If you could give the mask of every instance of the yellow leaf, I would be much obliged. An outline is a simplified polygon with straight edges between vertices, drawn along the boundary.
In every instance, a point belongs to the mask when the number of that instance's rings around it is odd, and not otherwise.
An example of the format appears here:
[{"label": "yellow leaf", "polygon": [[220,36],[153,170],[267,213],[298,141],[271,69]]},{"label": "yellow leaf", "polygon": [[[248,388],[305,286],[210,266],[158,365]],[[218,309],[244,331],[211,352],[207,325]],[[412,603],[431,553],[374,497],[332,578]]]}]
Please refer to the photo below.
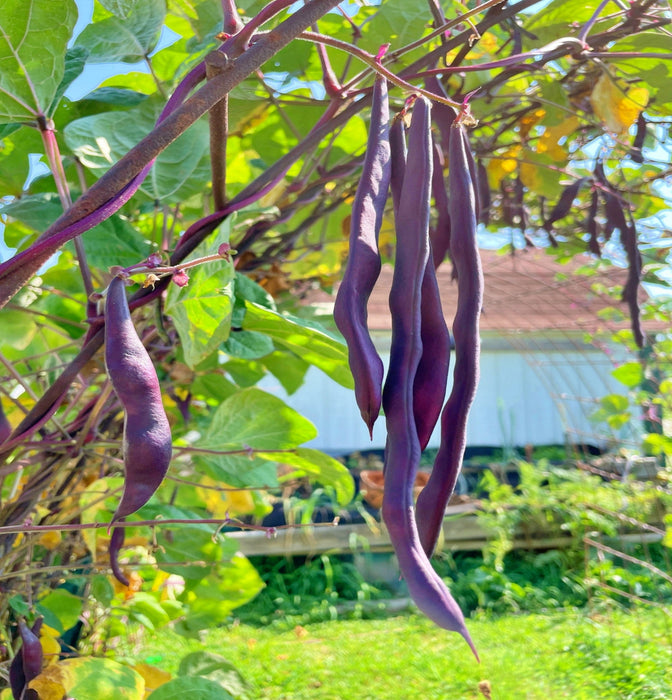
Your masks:
[{"label": "yellow leaf", "polygon": [[66,688],[59,682],[51,679],[42,673],[31,681],[28,685],[29,688],[36,691],[40,700],[62,700],[66,694]]},{"label": "yellow leaf", "polygon": [[490,54],[494,54],[499,47],[499,43],[495,34],[491,32],[487,32],[483,34],[479,42],[479,46],[486,52]]},{"label": "yellow leaf", "polygon": [[57,548],[62,541],[62,537],[60,532],[56,531],[49,531],[42,534],[38,540],[38,544],[44,546],[47,550],[51,551]]},{"label": "yellow leaf", "polygon": [[45,660],[47,665],[58,662],[61,651],[60,643],[57,641],[58,633],[54,630],[45,626],[40,630],[40,642]]},{"label": "yellow leaf", "polygon": [[490,185],[493,190],[498,190],[501,182],[504,178],[512,174],[518,166],[518,159],[522,149],[520,145],[515,145],[496,156],[491,158],[486,168],[488,178]]},{"label": "yellow leaf", "polygon": [[158,668],[142,662],[131,667],[145,679],[145,698],[147,698],[153,690],[166,683],[172,678],[171,674]]},{"label": "yellow leaf", "polygon": [[644,109],[648,103],[649,91],[642,87],[630,87],[622,86],[610,75],[604,71],[595,85],[591,94],[590,100],[595,114],[607,130],[619,135],[624,135],[635,122],[640,111]]},{"label": "yellow leaf", "polygon": [[521,138],[525,139],[533,126],[537,124],[546,114],[546,110],[539,108],[531,112],[526,113],[518,122]]},{"label": "yellow leaf", "polygon": [[199,496],[203,501],[206,508],[215,518],[225,518],[231,516],[251,513],[254,509],[254,503],[251,493],[246,490],[219,491],[206,487],[216,486],[227,488],[227,484],[217,482],[209,477],[205,476],[200,480],[204,488],[197,487],[196,490]]},{"label": "yellow leaf", "polygon": [[577,117],[572,116],[564,120],[558,125],[546,128],[538,140],[536,149],[539,154],[545,153],[557,161],[566,161],[569,156],[568,152],[564,147],[559,144],[560,140],[573,132],[579,126],[579,121]]},{"label": "yellow leaf", "polygon": [[526,163],[520,163],[519,176],[521,181],[525,187],[532,191],[536,191],[540,185],[539,166],[532,163]]},{"label": "yellow leaf", "polygon": [[61,700],[65,696],[68,683],[67,675],[63,671],[63,669],[58,663],[47,665],[40,674],[27,684],[29,688],[35,690],[41,700]]}]

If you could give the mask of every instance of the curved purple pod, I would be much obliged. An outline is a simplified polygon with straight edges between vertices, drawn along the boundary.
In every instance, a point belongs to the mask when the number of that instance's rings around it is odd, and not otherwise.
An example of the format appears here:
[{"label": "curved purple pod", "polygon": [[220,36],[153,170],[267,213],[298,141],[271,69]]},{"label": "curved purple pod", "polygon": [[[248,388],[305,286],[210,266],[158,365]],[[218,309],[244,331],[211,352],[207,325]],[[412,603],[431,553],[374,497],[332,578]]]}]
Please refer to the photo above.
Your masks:
[{"label": "curved purple pod", "polygon": [[109,285],[105,310],[105,361],[108,375],[115,391],[124,409],[124,455],[125,475],[124,492],[113,518],[114,522],[135,512],[149,500],[161,483],[169,467],[172,449],[172,440],[170,426],[163,406],[158,378],[152,362],[132,323],[123,279],[115,277]]},{"label": "curved purple pod", "polygon": [[129,580],[124,574],[119,564],[119,553],[124,544],[125,538],[125,528],[121,527],[117,527],[113,529],[111,537],[109,548],[110,566],[113,574],[118,581],[123,585],[127,587],[129,586]]},{"label": "curved purple pod", "polygon": [[418,496],[416,516],[421,544],[428,557],[434,551],[442,525],[446,506],[455,486],[461,468],[466,442],[466,432],[468,413],[474,398],[478,381],[480,349],[479,323],[483,294],[483,278],[476,236],[477,221],[475,187],[467,153],[468,141],[462,125],[457,123],[451,131],[449,184],[451,199],[451,217],[454,222],[450,253],[457,271],[458,289],[458,303],[453,329],[456,349],[453,388],[441,416],[441,442],[428,483]]},{"label": "curved purple pod", "polygon": [[39,638],[40,630],[44,619],[40,616],[30,629],[23,620],[19,620],[19,634],[23,644],[12,661],[9,670],[9,681],[14,699],[33,700],[38,700],[37,692],[26,688],[29,683],[42,672],[43,660],[43,650]]},{"label": "curved purple pod", "polygon": [[383,392],[383,405],[386,417],[388,436],[385,454],[385,473],[382,515],[410,593],[418,608],[442,628],[459,632],[477,655],[465,625],[464,617],[441,578],[435,572],[421,547],[415,522],[413,502],[413,486],[421,452],[414,414],[414,380],[423,352],[421,336],[422,283],[429,260],[429,243],[430,187],[432,163],[430,129],[430,102],[420,97],[415,104],[409,135],[408,156],[396,220],[397,248],[390,302],[392,317],[392,335],[390,364]]},{"label": "curved purple pod", "polygon": [[372,435],[373,426],[380,412],[382,384],[384,371],[383,364],[375,348],[367,327],[367,302],[380,273],[381,263],[378,247],[378,237],[382,222],[390,181],[389,107],[386,80],[379,77],[375,81],[369,136],[362,174],[353,204],[350,235],[350,252],[344,276],[336,297],[334,308],[334,319],[348,346],[350,366],[355,383],[355,397],[363,419]]}]

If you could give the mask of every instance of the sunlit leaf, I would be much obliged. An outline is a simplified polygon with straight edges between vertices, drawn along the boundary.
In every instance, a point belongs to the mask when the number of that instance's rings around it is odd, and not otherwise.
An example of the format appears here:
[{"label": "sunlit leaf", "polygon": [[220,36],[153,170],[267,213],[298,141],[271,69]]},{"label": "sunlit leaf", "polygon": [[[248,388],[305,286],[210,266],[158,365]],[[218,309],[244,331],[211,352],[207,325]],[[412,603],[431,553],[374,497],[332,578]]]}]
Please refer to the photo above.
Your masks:
[{"label": "sunlit leaf", "polygon": [[291,449],[317,436],[317,431],[313,424],[287,405],[280,399],[257,388],[248,388],[241,391],[226,399],[215,412],[208,428],[197,442],[197,447],[210,450],[232,450],[246,447],[259,450]]},{"label": "sunlit leaf", "polygon": [[[222,258],[216,261],[197,266],[189,270],[189,283],[182,288],[175,284],[170,285],[166,301],[166,313],[172,317],[181,340],[185,363],[192,369],[212,353],[229,337],[231,318],[233,307],[233,267],[231,262]],[[228,242],[228,226],[223,224],[215,241],[210,241],[200,246],[190,258],[192,259],[218,248],[219,244]]]},{"label": "sunlit leaf", "polygon": [[316,366],[337,382],[349,388],[354,385],[347,361],[347,351],[346,346],[312,324],[307,321],[277,313],[253,303],[248,302],[243,327],[248,330],[254,330],[268,335],[277,343],[290,350],[307,362]]},{"label": "sunlit leaf", "polygon": [[625,134],[636,121],[639,113],[645,108],[648,102],[649,92],[645,87],[628,87],[616,82],[614,77],[604,72],[597,82],[591,94],[591,104],[596,115],[602,122],[608,130],[617,134]]},{"label": "sunlit leaf", "polygon": [[109,10],[121,13],[107,17],[88,25],[77,38],[76,45],[86,48],[89,52],[88,63],[103,63],[121,61],[133,62],[143,59],[156,43],[165,15],[165,0],[144,0],[132,2],[113,2]]},{"label": "sunlit leaf", "polygon": [[65,72],[65,50],[77,19],[77,8],[74,0],[63,0],[47,3],[40,0],[3,0],[0,19],[0,122],[33,121],[37,115],[45,115],[55,96]]}]

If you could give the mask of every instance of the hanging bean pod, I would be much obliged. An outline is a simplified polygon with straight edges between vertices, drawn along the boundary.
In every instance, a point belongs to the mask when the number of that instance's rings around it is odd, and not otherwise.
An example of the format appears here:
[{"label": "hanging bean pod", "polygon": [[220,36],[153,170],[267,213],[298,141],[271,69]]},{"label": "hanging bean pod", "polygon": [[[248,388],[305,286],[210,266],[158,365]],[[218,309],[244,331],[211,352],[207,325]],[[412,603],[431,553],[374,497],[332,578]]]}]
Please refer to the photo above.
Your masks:
[{"label": "hanging bean pod", "polygon": [[350,367],[355,381],[355,396],[361,415],[371,434],[381,406],[381,390],[384,371],[383,364],[375,348],[367,327],[367,302],[380,273],[381,263],[378,247],[378,237],[382,222],[390,180],[389,110],[386,81],[380,77],[375,81],[369,136],[362,174],[353,204],[350,235],[350,252],[344,276],[336,297],[334,308],[334,319],[348,346]]},{"label": "hanging bean pod", "polygon": [[44,619],[40,616],[30,629],[23,620],[19,620],[19,634],[22,641],[21,647],[17,652],[9,667],[9,681],[13,696],[17,700],[38,700],[37,692],[27,688],[28,684],[41,673],[43,662],[43,651],[39,637],[41,627]]},{"label": "hanging bean pod", "polygon": [[105,309],[105,361],[108,375],[115,391],[124,409],[124,427],[123,452],[125,471],[124,491],[112,522],[134,513],[148,501],[158,488],[166,474],[171,458],[172,442],[170,426],[163,406],[159,381],[149,354],[137,334],[130,313],[123,280],[116,276],[109,285]]},{"label": "hanging bean pod", "polygon": [[450,254],[456,268],[458,284],[458,304],[453,326],[455,345],[455,362],[453,386],[441,416],[441,442],[428,483],[418,496],[416,517],[422,547],[429,557],[433,552],[441,530],[446,506],[457,482],[466,445],[466,431],[468,414],[475,395],[478,379],[480,347],[479,324],[483,293],[483,279],[476,237],[477,224],[475,186],[467,152],[468,142],[462,125],[456,122],[451,131],[449,157],[450,161],[449,184],[451,206],[450,215],[453,223]]}]

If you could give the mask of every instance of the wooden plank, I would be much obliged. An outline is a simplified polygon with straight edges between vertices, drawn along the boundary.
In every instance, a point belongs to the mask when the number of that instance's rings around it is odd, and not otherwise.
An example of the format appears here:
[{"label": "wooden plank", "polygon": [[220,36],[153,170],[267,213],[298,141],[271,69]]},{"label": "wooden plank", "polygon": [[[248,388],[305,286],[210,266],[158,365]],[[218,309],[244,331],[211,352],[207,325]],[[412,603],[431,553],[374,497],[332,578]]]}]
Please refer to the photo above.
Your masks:
[{"label": "wooden plank", "polygon": [[[264,531],[249,531],[227,532],[227,536],[237,540],[241,552],[248,556],[310,556],[327,552],[342,553],[351,553],[356,551],[389,552],[392,548],[388,533],[380,523],[377,530],[365,523],[277,529],[271,537]],[[448,507],[443,527],[443,549],[451,551],[478,551],[487,545],[488,534],[479,524],[474,503]],[[515,539],[514,547],[533,549],[559,547],[567,544],[569,537],[548,537],[541,533]]]}]

